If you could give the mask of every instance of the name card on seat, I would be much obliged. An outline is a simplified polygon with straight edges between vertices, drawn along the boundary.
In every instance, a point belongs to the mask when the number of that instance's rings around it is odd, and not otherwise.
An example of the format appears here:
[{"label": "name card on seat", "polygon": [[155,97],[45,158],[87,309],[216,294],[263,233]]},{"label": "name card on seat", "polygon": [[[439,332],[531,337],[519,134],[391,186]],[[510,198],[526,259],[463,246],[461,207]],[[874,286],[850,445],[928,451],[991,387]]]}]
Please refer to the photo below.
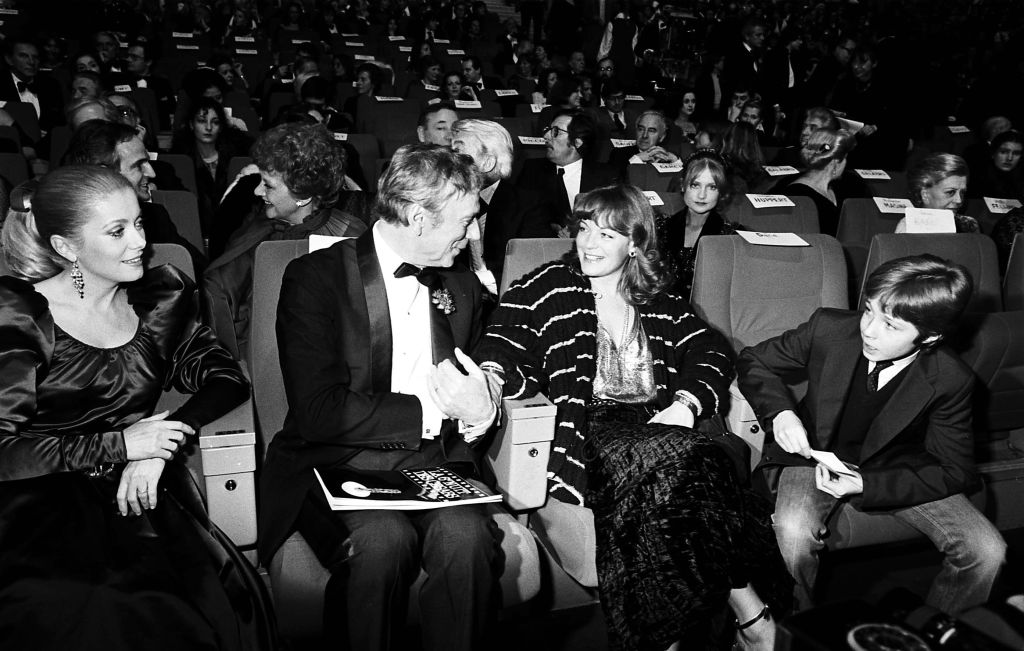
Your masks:
[{"label": "name card on seat", "polygon": [[1020,200],[1009,198],[1001,198],[983,197],[985,204],[989,211],[994,214],[1004,214],[1015,208],[1019,208],[1023,205]]},{"label": "name card on seat", "polygon": [[433,85],[429,84],[423,84],[425,90],[433,92],[439,92],[440,90],[440,86]]},{"label": "name card on seat", "polygon": [[149,160],[154,161],[158,160],[159,153],[157,152],[149,151],[147,153]]},{"label": "name card on seat", "polygon": [[891,180],[891,176],[882,169],[854,169],[855,173],[863,179],[882,180]]},{"label": "name card on seat", "polygon": [[333,132],[333,138],[338,141],[348,141],[348,134],[341,132]]},{"label": "name card on seat", "polygon": [[398,102],[404,102],[403,98],[399,97],[389,96],[376,96],[376,100],[381,103]]},{"label": "name card on seat", "polygon": [[193,33],[189,32],[172,32],[172,38],[193,38]]},{"label": "name card on seat", "polygon": [[954,214],[953,211],[945,209],[930,209],[910,207],[905,210],[906,228],[906,233],[956,233]]},{"label": "name card on seat", "polygon": [[657,192],[653,191],[646,190],[642,192],[648,200],[651,206],[665,206],[664,202],[658,194]]},{"label": "name card on seat", "polygon": [[114,91],[117,93],[128,93],[132,91],[131,86],[126,84],[119,84],[114,87]]},{"label": "name card on seat", "polygon": [[357,61],[373,61],[374,57],[371,55],[360,54],[356,54],[352,57]]},{"label": "name card on seat", "polygon": [[456,108],[467,109],[481,109],[482,105],[480,101],[476,100],[455,100],[454,104]]},{"label": "name card on seat", "polygon": [[797,247],[810,246],[807,242],[794,233],[761,232],[737,230],[737,234],[747,242],[754,245],[765,246]]},{"label": "name card on seat", "polygon": [[644,101],[644,97],[640,95],[633,95],[627,94],[624,99],[627,101]]},{"label": "name card on seat", "polygon": [[542,137],[519,136],[519,141],[524,145],[546,145],[546,140]]},{"label": "name card on seat", "polygon": [[434,39],[433,42],[435,44],[442,44],[446,45],[451,43],[451,41],[447,39]]},{"label": "name card on seat", "polygon": [[459,49],[448,49],[447,52],[448,55],[453,56],[461,55],[465,55],[465,50]]},{"label": "name card on seat", "polygon": [[497,97],[513,97],[518,95],[517,91],[513,89],[494,89],[494,92]]},{"label": "name card on seat", "polygon": [[233,38],[236,43],[254,43],[255,41],[254,37],[237,36]]},{"label": "name card on seat", "polygon": [[406,37],[402,36],[389,36],[388,38],[389,42],[393,42],[404,41]]},{"label": "name card on seat", "polygon": [[636,140],[624,139],[616,139],[611,139],[611,143],[614,148],[625,148],[633,146],[636,144]]},{"label": "name card on seat", "polygon": [[909,199],[901,198],[893,198],[873,197],[876,206],[881,213],[892,214],[903,214],[907,208],[914,207]]},{"label": "name card on seat", "polygon": [[678,161],[673,163],[663,163],[655,162],[650,164],[660,173],[670,173],[681,172],[683,169],[683,161]]},{"label": "name card on seat", "polygon": [[763,168],[769,176],[781,176],[799,174],[799,170],[791,166],[763,166]]},{"label": "name card on seat", "polygon": [[345,47],[365,47],[365,43],[353,42],[344,42]]},{"label": "name card on seat", "polygon": [[177,50],[194,50],[198,51],[200,46],[196,45],[183,45],[179,44],[175,46]]},{"label": "name card on seat", "polygon": [[746,194],[746,196],[753,206],[755,208],[786,207],[794,207],[795,203],[788,197],[784,195],[758,194]]},{"label": "name card on seat", "polygon": [[540,104],[534,103],[530,105],[532,113],[538,113],[542,112],[543,108],[547,107],[547,104]]},{"label": "name card on seat", "polygon": [[243,55],[257,55],[258,51],[254,49],[236,49],[236,54]]},{"label": "name card on seat", "polygon": [[970,128],[966,126],[962,125],[952,125],[948,127],[950,133],[955,134],[965,134],[970,133]]}]

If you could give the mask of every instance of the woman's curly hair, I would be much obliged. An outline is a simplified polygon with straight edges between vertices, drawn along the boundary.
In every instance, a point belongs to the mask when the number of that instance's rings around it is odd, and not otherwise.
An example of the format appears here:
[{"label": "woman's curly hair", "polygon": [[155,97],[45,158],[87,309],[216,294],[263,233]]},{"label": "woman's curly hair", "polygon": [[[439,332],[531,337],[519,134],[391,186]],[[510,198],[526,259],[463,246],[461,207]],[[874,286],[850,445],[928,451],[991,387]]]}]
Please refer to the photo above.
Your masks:
[{"label": "woman's curly hair", "polygon": [[276,126],[261,135],[253,147],[252,156],[254,163],[262,170],[280,175],[291,193],[301,198],[313,198],[317,207],[329,206],[335,202],[343,185],[347,159],[344,149],[325,126],[318,124],[287,123]]}]

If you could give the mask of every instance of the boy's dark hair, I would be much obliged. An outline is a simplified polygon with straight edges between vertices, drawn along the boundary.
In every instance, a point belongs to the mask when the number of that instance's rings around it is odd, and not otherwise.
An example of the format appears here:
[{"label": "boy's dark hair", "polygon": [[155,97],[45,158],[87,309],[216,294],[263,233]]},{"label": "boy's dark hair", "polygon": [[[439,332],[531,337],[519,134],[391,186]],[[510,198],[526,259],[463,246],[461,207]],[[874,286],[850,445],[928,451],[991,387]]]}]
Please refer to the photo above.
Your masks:
[{"label": "boy's dark hair", "polygon": [[[916,343],[926,350],[931,349],[954,330],[957,321],[970,299],[973,289],[973,280],[965,267],[929,254],[894,259],[881,265],[867,278],[863,292],[866,299],[877,300],[882,311],[913,325],[919,330],[919,337]],[[927,338],[938,335],[938,339],[927,343],[923,343]]]}]

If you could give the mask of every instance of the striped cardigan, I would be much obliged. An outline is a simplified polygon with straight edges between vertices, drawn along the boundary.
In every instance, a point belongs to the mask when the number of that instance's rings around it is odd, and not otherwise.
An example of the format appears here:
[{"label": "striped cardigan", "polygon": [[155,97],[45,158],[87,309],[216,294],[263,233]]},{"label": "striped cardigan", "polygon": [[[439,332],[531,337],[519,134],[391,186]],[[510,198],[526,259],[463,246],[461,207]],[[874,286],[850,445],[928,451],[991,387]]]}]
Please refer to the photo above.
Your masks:
[{"label": "striped cardigan", "polygon": [[[548,470],[548,491],[553,497],[569,503],[583,504],[586,485],[586,470],[583,451],[586,440],[586,414],[596,371],[596,334],[598,325],[595,300],[587,278],[564,262],[558,261],[543,265],[516,282],[505,292],[474,358],[501,366],[505,376],[504,397],[518,398],[544,391],[557,407],[556,428]],[[686,391],[698,400],[701,418],[718,413],[734,372],[728,345],[718,333],[691,312],[688,302],[677,296],[666,293],[648,305],[637,306],[652,358],[658,406],[668,407],[676,391]]]}]

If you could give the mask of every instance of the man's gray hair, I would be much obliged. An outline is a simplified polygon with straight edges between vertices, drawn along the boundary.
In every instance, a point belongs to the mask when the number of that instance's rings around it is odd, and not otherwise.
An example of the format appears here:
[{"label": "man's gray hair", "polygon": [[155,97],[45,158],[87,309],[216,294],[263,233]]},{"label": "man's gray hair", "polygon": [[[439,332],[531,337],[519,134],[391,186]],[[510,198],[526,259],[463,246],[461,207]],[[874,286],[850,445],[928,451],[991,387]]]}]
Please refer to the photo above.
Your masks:
[{"label": "man's gray hair", "polygon": [[[495,160],[495,166],[493,170],[481,170],[487,177],[496,177],[503,180],[511,177],[513,158],[513,142],[509,133],[504,127],[495,121],[476,119],[461,119],[454,123],[452,130],[453,140],[464,135],[472,136],[479,142],[480,152],[483,156],[492,155]],[[476,161],[479,167],[480,161]]]}]

